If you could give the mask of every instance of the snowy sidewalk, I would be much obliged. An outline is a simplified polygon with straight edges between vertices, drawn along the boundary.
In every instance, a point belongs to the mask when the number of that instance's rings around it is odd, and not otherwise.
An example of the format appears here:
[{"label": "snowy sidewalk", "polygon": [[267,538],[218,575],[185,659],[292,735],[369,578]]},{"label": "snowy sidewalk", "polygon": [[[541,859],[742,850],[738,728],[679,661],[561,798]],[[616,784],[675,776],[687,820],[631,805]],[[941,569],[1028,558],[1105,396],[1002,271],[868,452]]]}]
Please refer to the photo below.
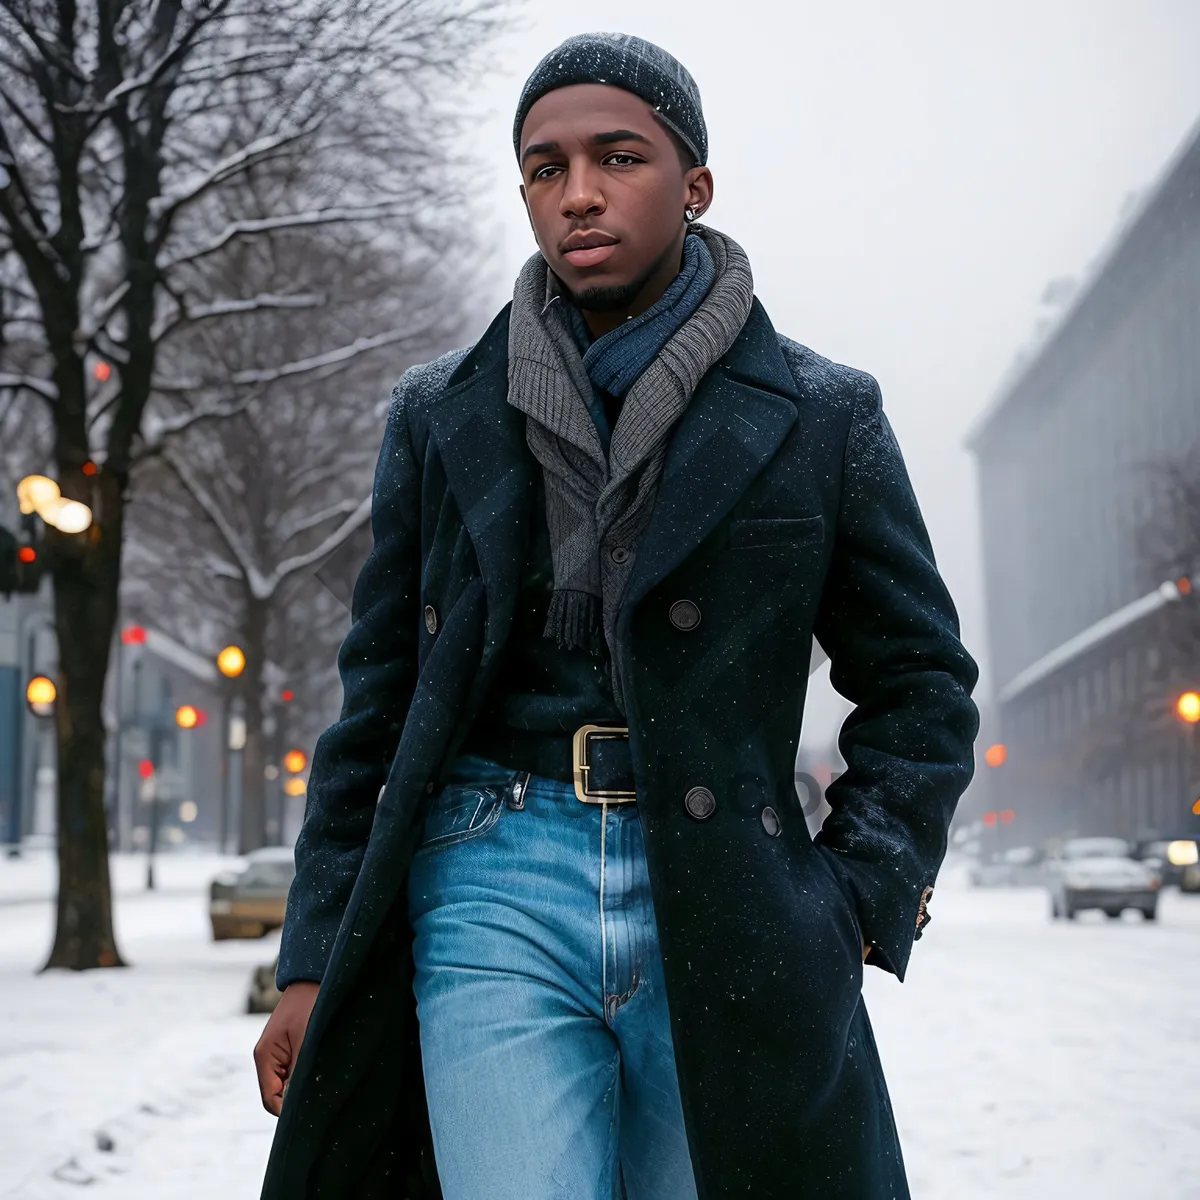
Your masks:
[{"label": "snowy sidewalk", "polygon": [[[210,939],[203,884],[198,881],[188,893],[126,894],[117,900],[117,936],[130,970],[35,974],[51,943],[53,911],[49,902],[0,909],[0,1197],[10,1200],[62,1200],[84,1191],[114,1200],[256,1200],[275,1122],[259,1103],[250,1053],[266,1018],[243,1013],[251,967],[274,957],[278,939],[213,943]],[[192,866],[206,885],[213,863]]]},{"label": "snowy sidewalk", "polygon": [[[1200,1091],[1195,1078],[1200,1055],[1200,897],[1164,894],[1160,920],[1049,922],[1044,893],[1034,889],[973,891],[962,886],[960,871],[946,870],[933,901],[933,923],[915,951],[905,985],[876,970],[867,971],[866,993],[896,1112],[914,1200],[1143,1200],[1200,1200]],[[192,894],[125,894],[117,901],[118,938],[131,970],[35,975],[50,943],[53,907],[48,902],[0,908],[0,1199],[61,1200],[86,1192],[100,1200],[257,1200],[274,1124],[259,1104],[250,1052],[265,1020],[242,1013],[249,971],[274,955],[277,941],[211,943],[202,889],[208,874],[199,871]]]},{"label": "snowy sidewalk", "polygon": [[[19,858],[0,857],[0,909],[10,906],[43,903],[54,899],[57,886],[57,863],[53,850],[26,849]],[[165,894],[193,894],[205,889],[212,876],[243,861],[234,856],[166,851],[155,857],[156,888]],[[110,879],[114,896],[134,895],[145,890],[147,856],[143,853],[110,855]]]}]

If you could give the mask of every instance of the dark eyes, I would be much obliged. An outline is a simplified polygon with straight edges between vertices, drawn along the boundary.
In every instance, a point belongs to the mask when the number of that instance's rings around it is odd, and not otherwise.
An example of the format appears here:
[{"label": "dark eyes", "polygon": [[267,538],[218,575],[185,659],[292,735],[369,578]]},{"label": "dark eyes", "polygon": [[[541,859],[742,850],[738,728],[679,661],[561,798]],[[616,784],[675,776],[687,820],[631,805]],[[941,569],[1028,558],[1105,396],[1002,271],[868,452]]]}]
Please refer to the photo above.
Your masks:
[{"label": "dark eyes", "polygon": [[[616,151],[605,156],[600,165],[624,167],[640,164],[645,161],[636,154],[625,151]],[[532,180],[547,179],[552,177],[553,173],[563,171],[563,166],[559,164],[547,164],[535,170],[532,176]]]}]

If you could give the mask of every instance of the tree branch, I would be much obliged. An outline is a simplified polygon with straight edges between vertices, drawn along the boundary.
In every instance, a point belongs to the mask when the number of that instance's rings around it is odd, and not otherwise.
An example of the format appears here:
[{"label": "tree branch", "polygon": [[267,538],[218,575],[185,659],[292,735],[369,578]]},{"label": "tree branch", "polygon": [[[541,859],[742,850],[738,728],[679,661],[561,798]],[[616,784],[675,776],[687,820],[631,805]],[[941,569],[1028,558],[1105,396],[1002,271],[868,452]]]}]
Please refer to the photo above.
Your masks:
[{"label": "tree branch", "polygon": [[281,149],[318,131],[324,121],[319,120],[290,133],[260,138],[216,163],[182,191],[175,194],[157,197],[150,202],[149,215],[159,219],[159,228],[155,238],[156,245],[161,245],[168,236],[173,219],[184,207],[201,197],[211,188],[227,181],[239,173],[271,158]]},{"label": "tree branch", "polygon": [[216,498],[200,482],[187,462],[171,447],[167,445],[161,455],[161,460],[169,466],[187,493],[210,521],[220,536],[242,577],[254,593],[256,583],[261,584],[262,576],[249,551],[242,543],[233,525],[227,518]]},{"label": "tree branch", "polygon": [[277,532],[281,543],[285,545],[298,535],[308,531],[336,517],[348,514],[357,510],[360,503],[351,498],[345,498],[309,516],[286,519],[280,523]]},{"label": "tree branch", "polygon": [[169,260],[162,265],[161,270],[166,272],[217,252],[235,238],[280,230],[351,221],[366,220],[402,215],[397,206],[411,203],[410,199],[399,198],[389,201],[379,201],[364,205],[319,209],[269,218],[249,219],[230,222],[215,239],[196,250]]},{"label": "tree branch", "polygon": [[166,418],[160,418],[150,413],[144,420],[144,427],[140,435],[140,443],[134,455],[134,461],[139,461],[162,452],[171,438],[176,437],[204,421],[225,419],[240,415],[246,411],[247,405],[253,397],[247,397],[236,402],[193,411]]},{"label": "tree branch", "polygon": [[26,389],[33,392],[52,405],[58,400],[58,390],[52,382],[29,375],[0,372],[0,388]]},{"label": "tree branch", "polygon": [[152,340],[157,343],[162,341],[176,329],[184,325],[192,325],[202,320],[262,310],[319,308],[326,304],[328,298],[325,293],[305,293],[290,295],[263,294],[243,300],[229,299],[189,308],[182,303],[176,316],[160,324],[152,333]]},{"label": "tree branch", "polygon": [[349,516],[313,550],[284,560],[275,568],[270,577],[274,584],[270,592],[259,598],[265,598],[290,576],[320,562],[334,552],[350,535],[371,517],[373,495],[367,495],[358,504]]}]

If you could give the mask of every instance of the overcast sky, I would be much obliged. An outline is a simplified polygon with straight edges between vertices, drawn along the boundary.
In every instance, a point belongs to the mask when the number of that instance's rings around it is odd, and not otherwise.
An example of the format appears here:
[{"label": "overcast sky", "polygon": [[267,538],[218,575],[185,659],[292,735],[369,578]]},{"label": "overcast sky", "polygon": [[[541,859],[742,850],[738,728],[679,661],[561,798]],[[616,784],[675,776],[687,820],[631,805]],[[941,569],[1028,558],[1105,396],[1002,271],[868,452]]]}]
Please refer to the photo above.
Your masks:
[{"label": "overcast sky", "polygon": [[[497,71],[481,80],[478,98],[483,119],[471,135],[471,148],[494,172],[486,214],[499,246],[497,308],[534,244],[520,201],[510,130],[519,89],[540,56],[570,34],[598,28],[638,34],[666,47],[688,67],[700,85],[709,132],[716,198],[705,221],[733,236],[748,251],[759,296],[778,330],[833,359],[867,370],[878,378],[932,536],[939,563],[958,605],[967,646],[987,669],[974,471],[963,441],[1035,323],[1047,281],[1080,274],[1108,243],[1128,195],[1151,184],[1200,117],[1200,0],[739,0],[733,3],[614,0],[590,7],[526,0],[518,29],[496,48]],[[819,691],[811,703],[805,742],[828,740],[841,711]]]}]

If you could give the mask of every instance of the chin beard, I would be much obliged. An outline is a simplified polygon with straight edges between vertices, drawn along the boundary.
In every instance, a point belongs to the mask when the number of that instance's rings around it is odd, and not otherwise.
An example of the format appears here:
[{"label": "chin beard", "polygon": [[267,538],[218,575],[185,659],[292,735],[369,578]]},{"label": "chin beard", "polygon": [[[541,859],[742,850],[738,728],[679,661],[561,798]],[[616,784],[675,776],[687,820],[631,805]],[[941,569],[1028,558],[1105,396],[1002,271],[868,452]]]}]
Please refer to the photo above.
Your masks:
[{"label": "chin beard", "polygon": [[605,287],[592,287],[576,292],[564,286],[573,304],[581,310],[596,313],[613,313],[631,307],[659,266],[657,260],[639,277],[630,283]]},{"label": "chin beard", "polygon": [[630,307],[645,286],[646,279],[639,279],[627,284],[604,287],[589,287],[580,292],[568,290],[571,301],[581,310],[599,313],[611,313]]}]

